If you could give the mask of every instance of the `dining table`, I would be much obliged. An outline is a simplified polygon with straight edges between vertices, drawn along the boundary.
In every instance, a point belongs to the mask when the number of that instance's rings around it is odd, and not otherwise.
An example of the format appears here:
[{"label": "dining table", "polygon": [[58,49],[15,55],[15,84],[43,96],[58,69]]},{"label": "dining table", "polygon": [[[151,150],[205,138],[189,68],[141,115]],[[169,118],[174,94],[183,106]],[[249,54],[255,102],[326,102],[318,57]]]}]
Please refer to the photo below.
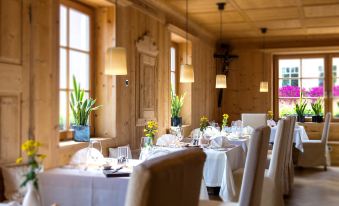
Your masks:
[{"label": "dining table", "polygon": [[[62,206],[72,206],[76,205],[87,206],[94,206],[92,205],[101,206],[109,205],[116,206],[124,206],[128,184],[130,177],[107,177],[105,176],[101,167],[76,167],[68,165],[48,170],[38,175],[39,183],[39,188],[42,205],[50,206],[54,204]],[[141,160],[128,160],[127,167],[121,170],[123,172],[132,172],[133,167],[141,163]],[[116,159],[106,158],[106,160],[111,162],[118,167]]]},{"label": "dining table", "polygon": [[[294,131],[294,139],[293,137],[294,147],[297,149],[301,152],[303,152],[303,141],[305,141],[309,140],[308,136],[304,127],[300,125],[296,125]],[[270,143],[274,143],[275,139],[276,132],[277,130],[277,126],[269,128],[271,129],[270,139]]]}]

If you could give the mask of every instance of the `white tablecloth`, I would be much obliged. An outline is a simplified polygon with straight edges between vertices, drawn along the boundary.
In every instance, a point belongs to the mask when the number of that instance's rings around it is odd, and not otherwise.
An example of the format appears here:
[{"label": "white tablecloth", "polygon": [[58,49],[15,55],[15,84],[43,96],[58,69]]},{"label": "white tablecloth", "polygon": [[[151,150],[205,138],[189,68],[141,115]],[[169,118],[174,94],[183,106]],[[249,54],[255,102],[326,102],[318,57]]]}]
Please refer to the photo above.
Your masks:
[{"label": "white tablecloth", "polygon": [[[55,203],[60,206],[72,206],[76,205],[87,206],[103,206],[107,205],[118,206],[124,206],[129,177],[120,177],[106,178],[101,170],[88,170],[61,168],[55,168],[39,174],[39,188],[42,204],[44,206],[49,206]],[[133,165],[138,164],[139,160],[131,160]]]},{"label": "white tablecloth", "polygon": [[[294,134],[294,138],[295,148],[296,148],[302,152],[303,152],[303,144],[302,142],[309,139],[306,132],[304,127],[302,126],[296,125],[295,127]],[[273,143],[274,143],[277,127],[271,127],[270,142]]]},{"label": "white tablecloth", "polygon": [[[209,149],[205,148],[204,151],[206,154],[206,159],[203,171],[203,176],[205,184],[209,187],[221,187],[220,192],[220,197],[225,200],[232,199],[236,194],[235,192],[236,190],[233,178],[233,171],[244,167],[245,163],[249,139],[240,139],[238,140],[231,140],[229,143],[237,145],[236,147],[223,150]],[[156,155],[160,154],[164,154],[176,151],[183,149],[183,148],[156,147],[152,153]],[[140,157],[145,158],[143,152]]]}]

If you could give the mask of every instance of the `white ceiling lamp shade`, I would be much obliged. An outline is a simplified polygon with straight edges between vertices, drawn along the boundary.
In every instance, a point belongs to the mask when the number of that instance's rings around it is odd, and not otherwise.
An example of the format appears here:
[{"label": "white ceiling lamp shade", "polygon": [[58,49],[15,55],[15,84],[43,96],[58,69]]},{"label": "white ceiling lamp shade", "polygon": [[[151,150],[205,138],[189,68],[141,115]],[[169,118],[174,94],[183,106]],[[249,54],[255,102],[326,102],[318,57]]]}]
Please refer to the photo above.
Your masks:
[{"label": "white ceiling lamp shade", "polygon": [[180,70],[180,83],[193,83],[194,81],[194,71],[192,65],[184,64],[182,64]]},{"label": "white ceiling lamp shade", "polygon": [[107,49],[105,63],[105,75],[127,75],[127,58],[126,49],[122,47],[111,47]]},{"label": "white ceiling lamp shade", "polygon": [[267,93],[268,91],[268,83],[269,82],[265,81],[265,50],[264,52],[265,48],[265,35],[267,31],[267,28],[262,28],[260,29],[263,36],[262,48],[263,48],[262,60],[263,74],[263,81],[260,82],[260,87],[259,91],[262,93]]},{"label": "white ceiling lamp shade", "polygon": [[227,88],[227,80],[226,75],[219,74],[217,75],[216,76],[216,88],[221,89]]},{"label": "white ceiling lamp shade", "polygon": [[268,82],[266,81],[261,81],[260,84],[260,92],[268,92]]},{"label": "white ceiling lamp shade", "polygon": [[181,64],[180,73],[180,83],[193,83],[194,81],[194,73],[193,66],[189,64],[188,63],[188,0],[186,0],[186,62],[185,64]]}]

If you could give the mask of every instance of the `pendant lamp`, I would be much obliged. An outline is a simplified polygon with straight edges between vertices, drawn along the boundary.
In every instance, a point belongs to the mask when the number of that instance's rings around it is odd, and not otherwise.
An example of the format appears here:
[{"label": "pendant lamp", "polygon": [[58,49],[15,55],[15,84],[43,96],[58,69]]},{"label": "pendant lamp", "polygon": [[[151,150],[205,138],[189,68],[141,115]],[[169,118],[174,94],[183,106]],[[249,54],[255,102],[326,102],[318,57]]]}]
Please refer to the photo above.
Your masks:
[{"label": "pendant lamp", "polygon": [[[126,49],[122,47],[111,47],[107,49],[105,59],[105,72],[104,70],[105,75],[127,75],[127,58]],[[117,19],[119,15],[118,14],[118,5],[116,0],[116,15]]]},{"label": "pendant lamp", "polygon": [[[217,74],[216,77],[216,88],[220,89],[227,88],[227,78],[225,74]],[[223,3],[217,3],[218,9],[220,12],[220,44],[222,41],[222,13],[224,9],[226,3],[222,2]]]},{"label": "pendant lamp", "polygon": [[265,35],[267,31],[267,28],[261,28],[261,32],[263,35],[263,44],[262,49],[263,49],[262,53],[263,52],[262,56],[263,72],[263,81],[260,82],[260,87],[259,91],[263,93],[269,92],[268,91],[268,83],[269,82],[265,81],[265,51],[264,53],[265,45]]},{"label": "pendant lamp", "polygon": [[186,63],[181,65],[180,70],[180,83],[193,83],[194,81],[194,73],[193,66],[189,64],[188,63],[188,0],[186,0]]},{"label": "pendant lamp", "polygon": [[226,75],[221,74],[217,74],[219,75],[216,75],[216,88],[227,88],[227,82]]}]

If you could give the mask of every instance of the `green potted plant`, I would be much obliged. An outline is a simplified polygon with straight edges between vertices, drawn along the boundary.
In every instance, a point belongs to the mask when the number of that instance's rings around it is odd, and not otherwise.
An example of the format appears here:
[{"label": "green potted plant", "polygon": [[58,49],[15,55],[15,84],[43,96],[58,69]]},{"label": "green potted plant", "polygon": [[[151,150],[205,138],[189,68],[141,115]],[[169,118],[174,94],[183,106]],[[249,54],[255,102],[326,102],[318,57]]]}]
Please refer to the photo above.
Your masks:
[{"label": "green potted plant", "polygon": [[302,99],[301,97],[299,103],[300,104],[296,103],[295,107],[295,111],[297,115],[297,121],[300,122],[305,122],[305,110],[307,105],[307,101]]},{"label": "green potted plant", "polygon": [[312,111],[313,109],[314,115],[312,117],[312,122],[316,122],[319,123],[323,121],[322,110],[323,109],[322,106],[322,100],[323,99],[319,98],[313,103],[311,103]]},{"label": "green potted plant", "polygon": [[85,93],[83,89],[80,89],[80,84],[78,84],[75,77],[73,75],[73,91],[71,94],[70,109],[71,107],[72,114],[74,118],[74,121],[71,126],[74,131],[74,139],[75,141],[84,142],[89,142],[90,140],[90,129],[88,124],[88,120],[91,112],[100,108],[101,106],[94,107],[96,100],[90,99],[92,98],[86,99],[84,99],[84,95]]},{"label": "green potted plant", "polygon": [[171,126],[181,126],[182,124],[182,117],[180,117],[180,113],[184,102],[185,94],[179,97],[174,92],[172,87],[171,89]]}]

